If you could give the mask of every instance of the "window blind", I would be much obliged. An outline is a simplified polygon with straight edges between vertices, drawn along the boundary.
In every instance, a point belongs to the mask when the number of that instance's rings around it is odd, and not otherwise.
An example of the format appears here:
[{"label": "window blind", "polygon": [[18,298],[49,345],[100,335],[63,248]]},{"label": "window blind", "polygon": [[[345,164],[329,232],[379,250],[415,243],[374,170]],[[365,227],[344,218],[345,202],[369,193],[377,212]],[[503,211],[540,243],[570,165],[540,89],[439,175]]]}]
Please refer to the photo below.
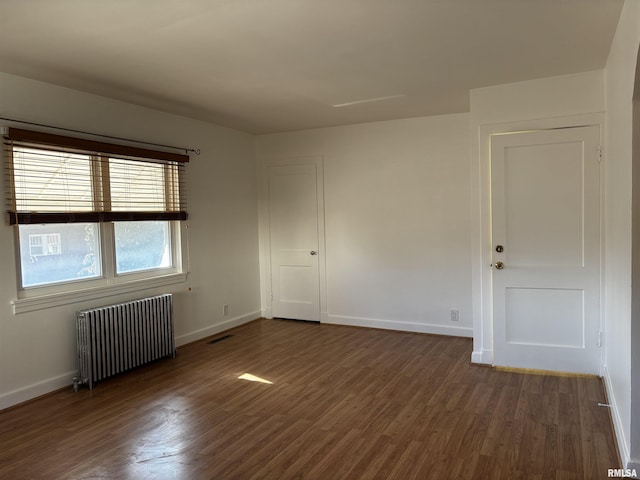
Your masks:
[{"label": "window blind", "polygon": [[184,155],[30,131],[21,129],[9,128],[4,142],[8,198],[7,203],[10,224],[24,224],[164,220],[187,220],[185,169],[189,157]]}]

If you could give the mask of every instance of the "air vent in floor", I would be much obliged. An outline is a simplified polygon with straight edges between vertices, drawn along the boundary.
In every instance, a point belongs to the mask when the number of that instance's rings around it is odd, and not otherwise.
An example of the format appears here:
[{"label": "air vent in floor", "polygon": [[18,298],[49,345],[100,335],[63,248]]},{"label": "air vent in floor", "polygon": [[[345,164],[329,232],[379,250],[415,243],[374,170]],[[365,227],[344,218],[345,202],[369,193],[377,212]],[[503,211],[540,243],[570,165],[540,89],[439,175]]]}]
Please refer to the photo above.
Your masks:
[{"label": "air vent in floor", "polygon": [[227,339],[232,337],[233,335],[228,334],[230,335],[225,335],[221,337],[214,339],[208,342],[209,344],[213,344]]}]

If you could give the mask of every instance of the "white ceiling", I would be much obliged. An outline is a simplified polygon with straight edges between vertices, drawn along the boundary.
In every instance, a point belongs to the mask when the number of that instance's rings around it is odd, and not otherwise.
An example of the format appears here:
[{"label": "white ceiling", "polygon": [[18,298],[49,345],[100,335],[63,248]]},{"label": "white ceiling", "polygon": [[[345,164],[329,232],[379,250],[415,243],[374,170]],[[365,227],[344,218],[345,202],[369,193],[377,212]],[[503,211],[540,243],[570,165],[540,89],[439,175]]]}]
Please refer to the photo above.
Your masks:
[{"label": "white ceiling", "polygon": [[[255,133],[266,133],[401,118],[469,111],[469,89],[516,81],[603,69],[624,0],[0,0],[0,70]],[[389,98],[336,107],[332,106],[383,97]]]}]

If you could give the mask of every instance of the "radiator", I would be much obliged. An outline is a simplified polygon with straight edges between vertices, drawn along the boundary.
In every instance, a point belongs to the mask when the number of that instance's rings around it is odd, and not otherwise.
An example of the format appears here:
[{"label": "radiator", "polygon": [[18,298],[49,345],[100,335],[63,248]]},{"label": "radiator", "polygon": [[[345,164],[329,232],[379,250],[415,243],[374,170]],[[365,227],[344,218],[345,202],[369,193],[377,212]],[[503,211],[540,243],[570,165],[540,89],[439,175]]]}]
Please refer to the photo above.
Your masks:
[{"label": "radiator", "polygon": [[78,390],[79,385],[83,384],[92,389],[95,382],[166,356],[175,356],[175,345],[171,293],[118,304],[80,311],[77,315],[77,347],[79,375],[73,379],[74,390]]}]

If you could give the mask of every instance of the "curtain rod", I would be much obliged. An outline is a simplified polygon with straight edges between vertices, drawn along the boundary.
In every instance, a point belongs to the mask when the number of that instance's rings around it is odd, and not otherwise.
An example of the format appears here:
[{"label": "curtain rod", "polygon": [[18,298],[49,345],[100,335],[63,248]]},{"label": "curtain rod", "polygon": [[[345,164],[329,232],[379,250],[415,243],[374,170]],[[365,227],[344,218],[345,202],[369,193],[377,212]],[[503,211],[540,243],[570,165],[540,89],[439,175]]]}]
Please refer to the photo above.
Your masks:
[{"label": "curtain rod", "polygon": [[191,152],[199,156],[201,152],[199,148],[187,148],[142,141],[119,137],[72,129],[60,127],[44,124],[20,120],[4,117],[0,117],[0,120],[9,121],[29,125],[54,129],[62,131],[70,132],[89,135],[116,140],[131,142],[148,145],[173,149],[185,151],[187,154]]}]

